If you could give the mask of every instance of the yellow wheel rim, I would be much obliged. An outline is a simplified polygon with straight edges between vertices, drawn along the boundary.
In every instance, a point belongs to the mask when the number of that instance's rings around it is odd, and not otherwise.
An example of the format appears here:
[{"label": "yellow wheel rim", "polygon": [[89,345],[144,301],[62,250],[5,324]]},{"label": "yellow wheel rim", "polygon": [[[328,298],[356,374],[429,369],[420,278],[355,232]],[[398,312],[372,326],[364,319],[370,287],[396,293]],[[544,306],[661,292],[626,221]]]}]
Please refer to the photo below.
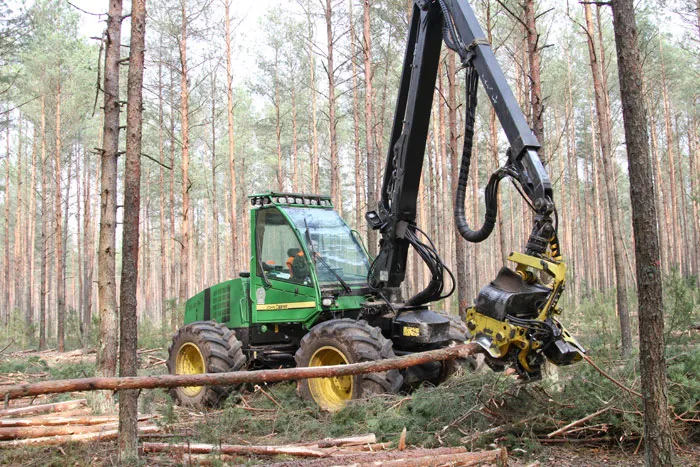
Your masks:
[{"label": "yellow wheel rim", "polygon": [[[354,381],[352,376],[341,376],[339,377],[317,378],[308,380],[309,389],[312,396],[316,403],[323,409],[331,411],[336,411],[341,410],[352,397]],[[309,361],[309,367],[348,364],[349,362],[345,355],[335,347],[325,346],[316,350]]]},{"label": "yellow wheel rim", "polygon": [[[175,374],[201,374],[206,372],[206,366],[202,355],[197,345],[188,342],[182,345],[178,351],[175,368]],[[184,394],[189,397],[195,397],[203,389],[202,386],[190,386],[180,388]]]}]

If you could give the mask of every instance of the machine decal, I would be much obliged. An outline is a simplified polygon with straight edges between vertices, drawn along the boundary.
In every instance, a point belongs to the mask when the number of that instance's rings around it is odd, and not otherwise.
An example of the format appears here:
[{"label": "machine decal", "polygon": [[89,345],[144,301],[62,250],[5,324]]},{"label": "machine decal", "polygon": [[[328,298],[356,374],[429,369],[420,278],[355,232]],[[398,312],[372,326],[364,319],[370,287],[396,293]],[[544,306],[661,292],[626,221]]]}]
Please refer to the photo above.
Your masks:
[{"label": "machine decal", "polygon": [[257,304],[257,311],[271,311],[293,309],[305,308],[316,307],[316,301],[309,301],[307,302],[294,302],[288,303],[266,304]]}]

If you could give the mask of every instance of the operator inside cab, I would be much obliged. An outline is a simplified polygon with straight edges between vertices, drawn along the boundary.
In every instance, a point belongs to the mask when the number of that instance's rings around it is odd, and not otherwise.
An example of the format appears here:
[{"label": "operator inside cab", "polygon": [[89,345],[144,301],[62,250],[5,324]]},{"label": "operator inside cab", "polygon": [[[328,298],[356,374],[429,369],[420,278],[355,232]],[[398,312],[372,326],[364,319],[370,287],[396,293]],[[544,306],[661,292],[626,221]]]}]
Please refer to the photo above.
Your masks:
[{"label": "operator inside cab", "polygon": [[304,282],[310,275],[308,264],[303,252],[300,248],[289,248],[287,252],[288,258],[286,262],[286,265],[290,273],[290,280],[297,282]]}]

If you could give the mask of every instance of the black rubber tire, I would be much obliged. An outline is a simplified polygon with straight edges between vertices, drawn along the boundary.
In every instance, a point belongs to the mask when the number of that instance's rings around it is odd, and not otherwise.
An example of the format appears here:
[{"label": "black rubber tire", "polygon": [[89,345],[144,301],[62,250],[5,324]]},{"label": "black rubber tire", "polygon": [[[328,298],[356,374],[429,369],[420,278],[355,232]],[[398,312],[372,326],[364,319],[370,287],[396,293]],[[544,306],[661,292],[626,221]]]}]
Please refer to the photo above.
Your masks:
[{"label": "black rubber tire", "polygon": [[[169,374],[176,374],[176,361],[178,353],[183,345],[188,343],[196,345],[204,360],[206,373],[219,373],[239,370],[245,366],[245,361],[240,344],[236,338],[235,333],[222,324],[212,321],[191,323],[179,329],[173,337],[168,350],[169,356],[167,362],[167,366]],[[186,394],[181,387],[173,388],[169,391],[177,404],[200,409],[220,406],[234,388],[233,386],[203,386],[201,390],[194,396]]]},{"label": "black rubber tire", "polygon": [[[470,357],[447,360],[443,362],[439,378],[433,383],[439,384],[445,381],[451,376],[463,370],[466,370],[471,372],[479,370],[481,366],[479,359],[471,356]],[[465,323],[459,316],[451,316],[446,316],[450,321],[449,340],[446,346],[452,346],[466,343],[469,338],[468,328]]]},{"label": "black rubber tire", "polygon": [[[296,367],[306,367],[314,354],[320,347],[329,346],[335,348],[344,354],[350,363],[355,363],[380,360],[395,357],[392,341],[383,336],[379,328],[371,326],[364,320],[356,321],[348,318],[326,321],[315,326],[301,339],[300,346],[295,355]],[[399,391],[403,383],[403,378],[399,370],[390,370],[385,372],[354,375],[353,380],[352,400],[366,398],[375,394],[393,394]],[[298,381],[297,392],[300,397],[309,401],[315,401],[309,388],[308,380]]]}]

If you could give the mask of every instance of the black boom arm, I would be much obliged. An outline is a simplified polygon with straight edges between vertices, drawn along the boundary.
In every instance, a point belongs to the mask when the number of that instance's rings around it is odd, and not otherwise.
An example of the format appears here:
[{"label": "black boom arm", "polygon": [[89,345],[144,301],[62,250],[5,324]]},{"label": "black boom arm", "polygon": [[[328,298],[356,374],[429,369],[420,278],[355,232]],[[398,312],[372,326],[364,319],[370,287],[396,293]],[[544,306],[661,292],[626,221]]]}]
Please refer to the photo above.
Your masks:
[{"label": "black boom arm", "polygon": [[[399,91],[378,209],[367,213],[365,217],[372,228],[381,230],[380,250],[370,271],[369,284],[377,289],[398,287],[404,281],[409,244],[413,246],[431,270],[432,278],[426,289],[407,301],[405,305],[418,305],[439,299],[443,292],[443,273],[446,269],[429,239],[421,240],[421,232],[415,224],[417,199],[429,127],[432,104],[442,42],[457,53],[467,72],[467,96],[464,147],[455,208],[455,219],[458,230],[467,241],[478,242],[488,237],[495,223],[497,187],[500,180],[508,175],[518,182],[536,212],[534,226],[526,247],[528,254],[543,254],[549,244],[556,245],[556,235],[551,218],[554,209],[551,184],[537,153],[540,146],[518,104],[469,3],[465,0],[415,0],[406,49]],[[492,176],[486,191],[486,217],[483,227],[477,231],[469,229],[464,214],[464,198],[470,158],[477,85],[479,78],[510,143],[507,163]]]}]

